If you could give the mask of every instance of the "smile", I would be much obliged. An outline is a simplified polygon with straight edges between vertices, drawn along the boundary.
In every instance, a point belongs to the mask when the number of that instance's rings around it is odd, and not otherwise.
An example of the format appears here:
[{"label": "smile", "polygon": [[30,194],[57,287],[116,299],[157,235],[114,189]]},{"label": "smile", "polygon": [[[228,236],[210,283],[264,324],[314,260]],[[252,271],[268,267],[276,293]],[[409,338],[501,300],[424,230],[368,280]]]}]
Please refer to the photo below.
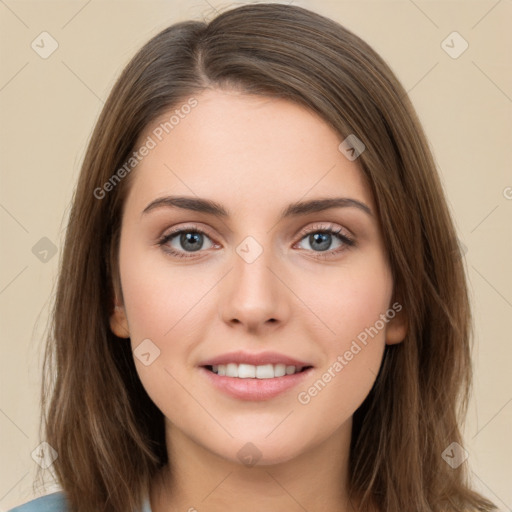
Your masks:
[{"label": "smile", "polygon": [[299,373],[310,367],[306,367],[281,364],[271,364],[259,365],[228,363],[229,364],[209,365],[205,367],[219,376],[225,376],[234,378],[245,379],[253,378],[260,379],[270,379],[287,375],[292,375],[296,373]]}]

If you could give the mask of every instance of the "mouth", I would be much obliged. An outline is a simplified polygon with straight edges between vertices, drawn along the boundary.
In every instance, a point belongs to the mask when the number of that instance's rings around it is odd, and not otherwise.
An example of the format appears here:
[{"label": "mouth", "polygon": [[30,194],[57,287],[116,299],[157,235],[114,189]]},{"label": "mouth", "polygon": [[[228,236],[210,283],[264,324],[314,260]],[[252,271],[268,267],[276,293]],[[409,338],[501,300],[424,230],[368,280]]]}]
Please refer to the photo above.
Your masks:
[{"label": "mouth", "polygon": [[290,375],[294,375],[308,370],[313,367],[309,365],[304,366],[300,366],[281,364],[275,364],[255,365],[247,364],[227,363],[229,364],[208,365],[202,366],[209,371],[217,375],[241,379],[271,379],[283,377]]},{"label": "mouth", "polygon": [[282,354],[270,353],[252,354],[245,352],[236,352],[205,361],[197,367],[213,388],[232,398],[247,401],[258,401],[269,400],[290,390],[306,379],[314,370],[314,366],[306,362],[297,360]]}]

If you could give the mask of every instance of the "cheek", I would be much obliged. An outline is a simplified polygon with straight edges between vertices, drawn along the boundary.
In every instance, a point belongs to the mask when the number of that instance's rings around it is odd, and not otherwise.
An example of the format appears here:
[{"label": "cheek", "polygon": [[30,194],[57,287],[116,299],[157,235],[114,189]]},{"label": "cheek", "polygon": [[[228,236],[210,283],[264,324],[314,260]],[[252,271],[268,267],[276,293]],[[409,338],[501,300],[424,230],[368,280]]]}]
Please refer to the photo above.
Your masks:
[{"label": "cheek", "polygon": [[[126,239],[121,247],[120,270],[124,301],[129,324],[130,336],[136,369],[142,384],[152,400],[165,415],[175,420],[176,410],[185,415],[195,405],[188,394],[184,392],[180,383],[184,381],[184,366],[194,342],[194,335],[193,327],[198,319],[200,301],[210,287],[207,279],[191,278],[191,271],[173,268],[155,251],[151,254],[146,250],[140,249],[134,244],[130,245],[130,240]],[[193,414],[201,413],[194,409]]]},{"label": "cheek", "polygon": [[[173,396],[173,406],[182,411],[190,408],[190,397],[180,386],[190,369],[191,353],[207,334],[211,319],[206,311],[208,302],[214,294],[208,294],[220,279],[211,272],[194,265],[177,268],[166,261],[165,255],[157,253],[158,249],[148,252],[147,248],[139,248],[127,238],[121,248],[120,268],[124,302],[129,324],[130,337],[136,368],[143,386],[156,404],[169,417],[173,417],[173,411],[169,409],[169,397]],[[150,356],[145,359],[138,356],[149,352]],[[208,308],[209,313],[214,309]]]},{"label": "cheek", "polygon": [[[389,308],[392,295],[392,278],[388,267],[379,252],[366,254],[364,258],[354,259],[355,264],[340,265],[338,269],[331,268],[306,280],[298,277],[294,289],[309,309],[304,318],[309,319],[304,324],[312,339],[321,344],[327,354],[342,350],[367,329],[373,326]],[[380,324],[379,334],[383,340],[385,331]]]},{"label": "cheek", "polygon": [[[385,347],[385,331],[387,322],[382,320],[389,308],[392,295],[392,278],[387,266],[378,253],[357,265],[347,267],[315,280],[315,288],[308,287],[307,303],[317,316],[308,314],[309,320],[303,324],[309,338],[313,340],[324,355],[321,367],[301,389],[296,400],[312,414],[321,414],[328,425],[335,426],[340,417],[348,417],[359,407],[371,389],[379,370]],[[306,287],[302,292],[306,297]]]},{"label": "cheek", "polygon": [[158,253],[159,249],[155,248],[149,254],[147,250],[138,249],[134,244],[129,248],[130,242],[128,238],[124,247],[124,255],[121,251],[120,271],[122,278],[123,295],[128,318],[132,343],[135,345],[145,338],[152,338],[163,341],[171,337],[197,314],[195,308],[211,286],[212,276],[201,276],[198,268],[186,267],[178,268],[166,262],[165,256]]}]

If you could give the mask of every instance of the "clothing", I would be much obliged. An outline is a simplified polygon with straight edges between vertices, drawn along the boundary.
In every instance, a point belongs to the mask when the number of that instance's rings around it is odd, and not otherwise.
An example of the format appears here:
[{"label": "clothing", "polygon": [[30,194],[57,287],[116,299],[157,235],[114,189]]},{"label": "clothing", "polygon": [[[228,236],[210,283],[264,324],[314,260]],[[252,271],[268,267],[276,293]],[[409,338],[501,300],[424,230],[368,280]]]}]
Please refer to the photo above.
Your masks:
[{"label": "clothing", "polygon": [[[68,504],[67,503],[64,492],[61,491],[37,498],[7,511],[8,512],[69,512]],[[141,512],[151,512],[150,502],[148,497],[146,497]]]}]

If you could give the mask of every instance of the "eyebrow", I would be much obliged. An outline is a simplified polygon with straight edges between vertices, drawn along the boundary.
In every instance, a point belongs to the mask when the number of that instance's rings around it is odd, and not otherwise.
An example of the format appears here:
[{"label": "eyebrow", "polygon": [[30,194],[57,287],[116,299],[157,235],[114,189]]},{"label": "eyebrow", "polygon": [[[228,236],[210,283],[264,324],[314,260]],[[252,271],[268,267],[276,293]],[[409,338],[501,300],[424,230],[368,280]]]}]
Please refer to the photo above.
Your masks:
[{"label": "eyebrow", "polygon": [[[195,197],[185,196],[164,196],[156,199],[149,203],[143,211],[142,215],[146,214],[155,209],[164,207],[171,208],[177,208],[209,214],[221,218],[228,218],[230,213],[220,204],[212,200]],[[311,200],[292,203],[282,210],[280,215],[279,220],[293,216],[297,216],[320,212],[331,208],[350,207],[354,207],[364,212],[370,216],[374,216],[371,210],[365,203],[351,198],[340,197],[338,198],[320,198]]]}]

